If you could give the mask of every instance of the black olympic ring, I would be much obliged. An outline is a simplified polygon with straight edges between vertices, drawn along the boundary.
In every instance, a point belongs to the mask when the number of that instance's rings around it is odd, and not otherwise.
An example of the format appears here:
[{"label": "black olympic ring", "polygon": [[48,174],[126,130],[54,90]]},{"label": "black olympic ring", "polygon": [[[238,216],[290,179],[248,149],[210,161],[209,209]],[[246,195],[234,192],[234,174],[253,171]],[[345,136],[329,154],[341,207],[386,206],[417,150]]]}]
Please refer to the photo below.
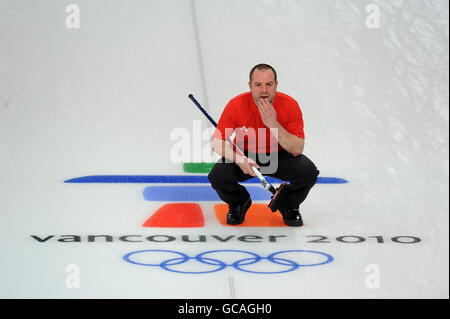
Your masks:
[{"label": "black olympic ring", "polygon": [[[155,249],[153,250],[142,250],[130,252],[123,256],[123,259],[128,262],[137,265],[143,266],[160,267],[167,271],[186,274],[201,274],[217,272],[222,270],[229,266],[241,271],[256,274],[276,274],[289,272],[297,269],[301,267],[307,267],[323,265],[331,262],[335,259],[330,255],[323,252],[308,250],[287,250],[274,252],[265,257],[263,257],[253,252],[238,250],[211,250],[200,253],[193,257],[191,257],[181,252],[170,250],[161,250]],[[130,257],[134,255],[155,252],[172,253],[179,256],[174,258],[167,259],[158,264],[143,263],[132,260]],[[309,264],[300,264],[290,259],[275,257],[276,256],[288,253],[306,253],[320,255],[326,257],[325,261]],[[206,271],[182,271],[169,268],[169,267],[185,263],[192,259],[194,259],[200,263],[215,266],[215,269]],[[291,267],[287,269],[279,271],[254,271],[243,268],[243,267],[257,263],[264,259],[276,264]],[[237,260],[230,264],[229,264],[217,259],[205,257],[205,255],[222,252],[243,253],[252,257]]]}]

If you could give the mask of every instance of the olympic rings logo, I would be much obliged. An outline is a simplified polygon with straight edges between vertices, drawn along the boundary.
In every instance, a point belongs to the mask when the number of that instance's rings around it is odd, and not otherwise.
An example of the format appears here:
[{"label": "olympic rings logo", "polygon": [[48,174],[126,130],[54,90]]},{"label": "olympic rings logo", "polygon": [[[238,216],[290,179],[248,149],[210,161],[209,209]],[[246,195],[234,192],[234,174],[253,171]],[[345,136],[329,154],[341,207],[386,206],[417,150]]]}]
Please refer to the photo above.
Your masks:
[{"label": "olympic rings logo", "polygon": [[[252,252],[240,250],[211,250],[200,253],[193,257],[181,252],[170,250],[155,250],[142,250],[130,252],[123,256],[124,261],[137,265],[152,267],[159,267],[167,271],[185,274],[202,274],[218,272],[228,267],[232,267],[237,270],[255,274],[277,274],[290,272],[303,267],[307,267],[318,266],[330,263],[334,260],[332,256],[323,252],[308,250],[287,250],[274,252],[264,257]],[[202,267],[210,268],[214,269],[198,270],[199,264],[197,264],[197,269],[180,270],[178,266],[189,262],[190,260],[194,260],[201,264]],[[228,259],[233,254],[237,254],[244,255],[244,257],[236,260],[232,259],[230,263],[216,258],[212,258],[212,254],[225,254]],[[154,263],[149,263],[145,261],[137,261],[138,258],[144,259],[155,256],[168,255],[172,255],[165,260]],[[251,270],[246,267],[260,262],[265,264],[263,268],[266,268],[268,263],[266,261],[270,262],[272,270]],[[309,262],[302,263],[292,259],[294,255]],[[275,264],[280,269],[273,269]],[[286,259],[287,254],[291,259]]]}]

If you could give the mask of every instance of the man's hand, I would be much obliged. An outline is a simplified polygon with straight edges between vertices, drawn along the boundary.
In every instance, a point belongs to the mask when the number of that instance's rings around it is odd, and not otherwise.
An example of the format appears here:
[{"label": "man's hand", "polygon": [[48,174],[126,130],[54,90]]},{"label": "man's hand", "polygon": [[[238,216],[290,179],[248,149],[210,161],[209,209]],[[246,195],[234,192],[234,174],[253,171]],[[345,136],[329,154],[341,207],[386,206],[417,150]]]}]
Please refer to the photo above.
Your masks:
[{"label": "man's hand", "polygon": [[259,168],[258,164],[251,159],[244,156],[241,156],[237,158],[236,163],[240,168],[243,172],[245,174],[247,174],[252,176],[256,176],[256,175],[251,167],[253,166],[257,168]]},{"label": "man's hand", "polygon": [[225,158],[237,164],[243,172],[244,174],[248,174],[252,176],[257,176],[253,171],[252,166],[259,168],[259,165],[251,159],[241,155],[237,154],[230,145],[223,140],[215,138],[213,138],[212,145],[213,151],[220,155],[220,156]]},{"label": "man's hand", "polygon": [[260,113],[263,123],[269,128],[275,128],[279,127],[279,124],[277,120],[277,114],[274,107],[273,106],[270,102],[269,99],[265,98],[267,99],[258,99],[258,100],[256,104]]},{"label": "man's hand", "polygon": [[262,120],[265,126],[272,130],[272,129],[276,129],[276,137],[278,141],[282,148],[286,150],[294,156],[298,156],[303,153],[304,143],[304,139],[298,137],[288,132],[277,120],[277,114],[273,106],[267,98],[265,99],[259,99],[256,104],[261,115]]}]

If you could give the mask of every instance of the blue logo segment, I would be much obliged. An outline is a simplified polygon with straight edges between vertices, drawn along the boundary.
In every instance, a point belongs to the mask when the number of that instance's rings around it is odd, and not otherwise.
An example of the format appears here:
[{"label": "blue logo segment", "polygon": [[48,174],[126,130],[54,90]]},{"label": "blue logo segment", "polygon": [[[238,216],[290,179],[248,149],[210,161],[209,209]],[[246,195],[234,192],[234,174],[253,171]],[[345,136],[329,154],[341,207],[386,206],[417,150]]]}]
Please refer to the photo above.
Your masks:
[{"label": "blue logo segment", "polygon": [[[194,186],[196,187],[188,186],[150,186],[145,188],[143,194],[145,199],[149,201],[161,201],[178,202],[201,201],[221,201],[216,191],[210,186]],[[262,188],[255,186],[247,186],[247,190],[253,200],[270,200],[272,195]]]},{"label": "blue logo segment", "polygon": [[[199,183],[210,184],[207,175],[93,175],[89,176],[79,177],[63,181],[66,183],[153,183]],[[344,184],[349,182],[345,179],[333,177],[318,177],[317,184]],[[269,183],[279,184],[283,182],[278,179],[270,177],[265,177]],[[255,183],[259,184],[260,180],[257,178],[253,178],[244,182],[247,183]]]},{"label": "blue logo segment", "polygon": [[[170,250],[141,250],[128,253],[122,257],[127,262],[140,266],[159,267],[167,271],[185,274],[203,274],[221,271],[227,267],[231,267],[237,270],[249,273],[258,274],[277,274],[290,272],[303,267],[308,267],[324,265],[331,262],[335,259],[330,255],[323,252],[310,250],[287,250],[274,252],[265,257],[259,255],[253,252],[241,250],[213,250],[202,252],[193,257],[181,252]],[[170,257],[158,263],[149,263],[139,262],[132,259],[138,255],[145,256],[162,254],[173,254],[174,258]],[[212,266],[211,270],[194,271],[174,269],[175,266],[187,263],[192,260],[202,264]],[[227,253],[228,255],[237,254],[249,255],[229,263],[211,256],[212,254]],[[264,271],[252,270],[250,266],[266,260],[269,261],[272,269],[268,271]],[[287,257],[293,258],[296,255],[305,258],[312,257],[319,258],[319,261],[304,263],[300,263]],[[280,264],[282,269],[278,269]]]}]

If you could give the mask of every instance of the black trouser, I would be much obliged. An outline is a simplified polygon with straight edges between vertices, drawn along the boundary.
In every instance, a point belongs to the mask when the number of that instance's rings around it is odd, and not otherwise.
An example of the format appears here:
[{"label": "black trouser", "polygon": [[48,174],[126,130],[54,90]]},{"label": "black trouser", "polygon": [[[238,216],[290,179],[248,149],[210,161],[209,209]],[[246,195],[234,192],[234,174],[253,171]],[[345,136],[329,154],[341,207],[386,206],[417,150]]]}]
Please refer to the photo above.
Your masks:
[{"label": "black trouser", "polygon": [[[284,181],[291,182],[285,186],[287,188],[285,205],[289,208],[298,208],[301,203],[305,200],[310,190],[316,183],[319,171],[311,160],[304,155],[295,157],[283,149],[278,154],[278,165],[276,171],[270,174],[264,174],[264,167],[270,165],[270,162],[265,164],[261,163],[255,156],[255,154],[245,154],[250,158],[256,161],[261,168],[260,170],[263,175],[274,177]],[[250,196],[246,188],[237,182],[243,182],[253,177],[242,172],[238,165],[223,158],[221,158],[213,167],[208,177],[212,186],[217,192],[220,198],[229,205],[238,205],[244,203]]]}]

